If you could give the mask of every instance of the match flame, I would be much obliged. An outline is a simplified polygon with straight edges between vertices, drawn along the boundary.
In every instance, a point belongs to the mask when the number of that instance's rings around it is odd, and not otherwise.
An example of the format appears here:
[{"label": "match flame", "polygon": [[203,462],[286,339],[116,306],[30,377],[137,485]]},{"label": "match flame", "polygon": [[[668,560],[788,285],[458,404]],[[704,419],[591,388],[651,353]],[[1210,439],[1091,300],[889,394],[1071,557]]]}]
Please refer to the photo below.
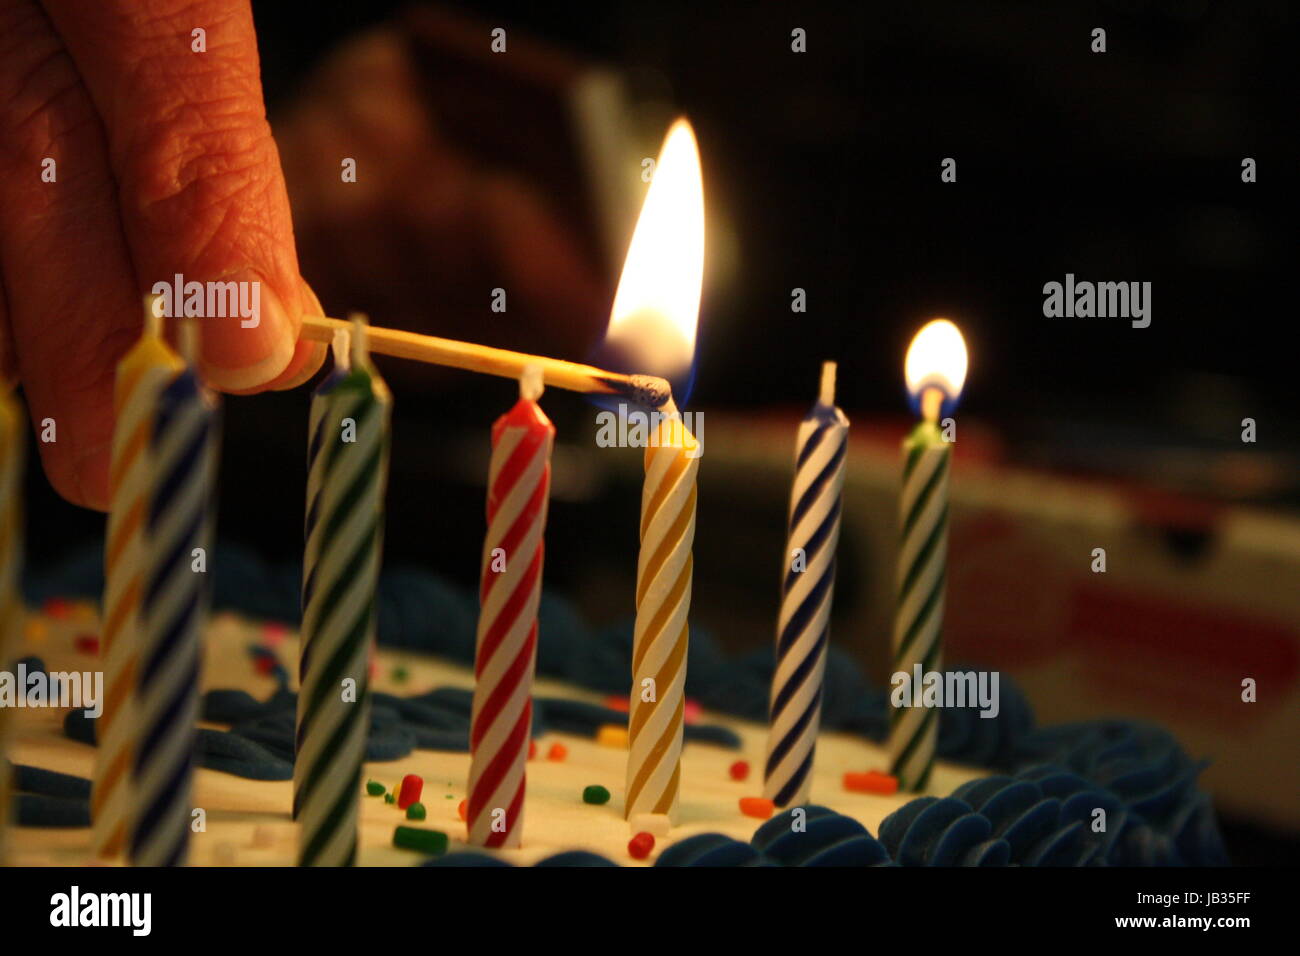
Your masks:
[{"label": "match flame", "polygon": [[651,182],[629,248],[612,307],[605,341],[637,363],[633,371],[672,379],[692,367],[702,283],[704,246],[704,211],[701,166],[694,133],[688,121],[679,118],[669,129],[657,160]]},{"label": "match flame", "polygon": [[914,403],[920,401],[924,390],[937,387],[943,394],[946,405],[954,405],[960,396],[967,375],[968,357],[964,340],[958,327],[948,319],[933,319],[920,329],[914,337],[907,352],[905,362],[905,379]]}]

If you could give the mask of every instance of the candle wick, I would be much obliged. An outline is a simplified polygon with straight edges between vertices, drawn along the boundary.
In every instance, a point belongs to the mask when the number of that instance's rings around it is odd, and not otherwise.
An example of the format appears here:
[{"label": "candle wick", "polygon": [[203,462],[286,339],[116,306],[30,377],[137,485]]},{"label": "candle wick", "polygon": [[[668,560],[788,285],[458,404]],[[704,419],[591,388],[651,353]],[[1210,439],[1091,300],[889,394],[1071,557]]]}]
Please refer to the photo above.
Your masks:
[{"label": "candle wick", "polygon": [[825,405],[834,407],[835,401],[837,363],[832,361],[825,361],[822,366],[820,389],[820,402]]},{"label": "candle wick", "polygon": [[922,392],[921,401],[922,415],[925,421],[933,424],[938,421],[944,396],[942,390],[933,386],[928,386]]},{"label": "candle wick", "polygon": [[519,382],[521,398],[535,402],[540,398],[544,390],[544,382],[543,369],[540,363],[529,363],[522,371]]},{"label": "candle wick", "polygon": [[337,328],[334,332],[331,346],[335,369],[346,374],[351,369],[351,357],[350,350],[352,337],[349,328]]},{"label": "candle wick", "polygon": [[198,318],[188,317],[180,323],[179,336],[179,343],[181,356],[187,365],[192,368],[196,366],[199,354],[199,335]]},{"label": "candle wick", "polygon": [[144,300],[144,334],[151,337],[160,337],[162,333],[163,317],[161,303],[161,296],[155,295],[145,295]]},{"label": "candle wick", "polygon": [[349,316],[351,325],[351,363],[353,367],[364,365],[367,359],[368,351],[368,321],[365,315],[361,313],[353,313]]}]

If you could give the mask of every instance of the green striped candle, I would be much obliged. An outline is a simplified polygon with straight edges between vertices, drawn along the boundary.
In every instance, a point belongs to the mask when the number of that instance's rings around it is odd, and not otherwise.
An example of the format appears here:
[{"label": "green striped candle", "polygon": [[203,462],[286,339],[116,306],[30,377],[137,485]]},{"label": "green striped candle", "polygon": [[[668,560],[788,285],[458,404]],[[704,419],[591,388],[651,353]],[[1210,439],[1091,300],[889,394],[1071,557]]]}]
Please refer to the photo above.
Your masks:
[{"label": "green striped candle", "polygon": [[903,442],[903,477],[900,504],[901,543],[897,567],[897,595],[892,644],[895,688],[901,683],[910,693],[892,696],[889,745],[891,772],[898,780],[900,789],[916,792],[927,788],[934,760],[939,716],[937,708],[920,706],[920,679],[942,668],[942,641],[948,524],[948,481],[952,447],[939,427],[939,416],[945,402],[954,406],[964,382],[967,362],[964,342],[955,324],[940,318],[920,329],[908,351],[905,368],[909,389],[923,417]]},{"label": "green striped candle", "polygon": [[316,391],[311,402],[302,619],[294,777],[293,817],[300,825],[299,864],[305,866],[342,866],[355,864],[363,764],[370,722],[369,661],[375,633],[375,596],[380,560],[391,399],[386,386],[369,361],[364,323],[356,319],[350,333],[340,329],[334,340],[335,369]]}]

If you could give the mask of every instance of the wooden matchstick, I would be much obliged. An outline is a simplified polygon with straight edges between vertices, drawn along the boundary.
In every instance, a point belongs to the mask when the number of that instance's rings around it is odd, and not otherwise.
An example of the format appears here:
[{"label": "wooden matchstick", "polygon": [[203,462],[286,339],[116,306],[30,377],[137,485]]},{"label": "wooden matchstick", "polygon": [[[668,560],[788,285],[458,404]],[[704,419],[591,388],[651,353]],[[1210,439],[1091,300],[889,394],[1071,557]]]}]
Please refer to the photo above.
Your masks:
[{"label": "wooden matchstick", "polygon": [[[399,330],[371,326],[368,330],[369,347],[372,352],[514,379],[518,379],[528,364],[541,365],[545,385],[578,392],[617,395],[649,408],[659,408],[671,398],[671,388],[666,380],[654,376],[613,373],[592,366]],[[337,328],[348,328],[350,323],[336,318],[307,316],[302,321],[300,339],[329,343]]]}]

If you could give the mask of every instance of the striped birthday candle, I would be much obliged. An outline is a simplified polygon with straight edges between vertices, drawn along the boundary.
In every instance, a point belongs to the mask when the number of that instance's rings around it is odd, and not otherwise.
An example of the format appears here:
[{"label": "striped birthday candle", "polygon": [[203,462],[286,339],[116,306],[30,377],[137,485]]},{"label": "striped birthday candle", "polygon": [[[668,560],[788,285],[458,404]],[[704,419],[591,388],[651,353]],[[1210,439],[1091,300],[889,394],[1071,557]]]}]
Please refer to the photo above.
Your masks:
[{"label": "striped birthday candle", "polygon": [[930,779],[938,735],[939,707],[920,706],[921,689],[915,685],[929,673],[942,671],[941,636],[944,611],[948,525],[948,480],[952,446],[938,426],[943,403],[954,406],[961,393],[967,371],[967,352],[959,329],[945,318],[928,322],[914,337],[904,362],[908,387],[921,413],[921,420],[903,441],[903,474],[900,510],[901,541],[897,567],[896,602],[892,643],[893,693],[891,697],[889,748],[892,775],[897,778],[900,790],[924,791]]},{"label": "striped birthday candle", "polygon": [[651,430],[653,436],[645,452],[645,475],[642,498],[629,721],[629,756],[626,781],[625,815],[628,820],[639,814],[667,815],[675,824],[678,807],[688,641],[688,619],[691,596],[696,507],[696,485],[700,448],[670,399]]},{"label": "striped birthday candle", "polygon": [[146,516],[150,473],[149,446],[160,394],[184,365],[161,336],[161,316],[154,309],[155,296],[145,300],[145,324],[142,336],[117,365],[114,396],[115,415],[110,472],[110,509],[107,526],[100,652],[104,676],[104,698],[96,729],[96,754],[91,803],[94,851],[101,857],[115,856],[124,848],[130,802],[131,752],[136,727],[130,715],[138,650]]},{"label": "striped birthday candle", "polygon": [[537,403],[542,391],[542,368],[530,364],[521,377],[519,402],[494,423],[488,483],[487,512],[488,529],[484,540],[470,745],[471,755],[466,812],[469,844],[484,847],[518,847],[522,837],[527,755],[529,747],[544,542],[550,480],[550,464],[555,428]]},{"label": "striped birthday candle", "polygon": [[[0,380],[0,669],[9,668],[17,652],[24,611],[20,585],[22,558],[22,484],[24,466],[26,421],[20,403],[12,394],[8,383]],[[7,753],[13,718],[11,708],[0,706],[0,863],[4,861],[7,825],[11,801],[10,765]]]},{"label": "striped birthday candle", "polygon": [[820,398],[799,427],[796,450],[796,471],[791,496],[780,614],[776,640],[776,664],[770,692],[770,717],[764,793],[778,808],[808,803],[821,707],[835,572],[835,552],[838,541],[849,422],[834,402],[836,364],[828,361],[823,365]]},{"label": "striped birthday candle", "polygon": [[391,397],[368,356],[365,323],[355,318],[350,331],[340,330],[334,338],[334,371],[317,389],[311,401],[298,703],[295,742],[293,818],[299,822],[299,866],[344,866],[356,863],[361,777],[370,721],[369,659],[375,638],[375,598],[380,562]]},{"label": "striped birthday candle", "polygon": [[218,408],[212,395],[201,385],[194,371],[198,329],[192,320],[181,326],[187,367],[160,393],[149,453],[151,474],[146,515],[140,642],[132,709],[136,728],[133,761],[129,857],[135,866],[182,866],[187,859],[192,810],[191,794],[199,712],[199,670],[209,594],[207,564],[211,554],[212,513],[218,450]]}]

